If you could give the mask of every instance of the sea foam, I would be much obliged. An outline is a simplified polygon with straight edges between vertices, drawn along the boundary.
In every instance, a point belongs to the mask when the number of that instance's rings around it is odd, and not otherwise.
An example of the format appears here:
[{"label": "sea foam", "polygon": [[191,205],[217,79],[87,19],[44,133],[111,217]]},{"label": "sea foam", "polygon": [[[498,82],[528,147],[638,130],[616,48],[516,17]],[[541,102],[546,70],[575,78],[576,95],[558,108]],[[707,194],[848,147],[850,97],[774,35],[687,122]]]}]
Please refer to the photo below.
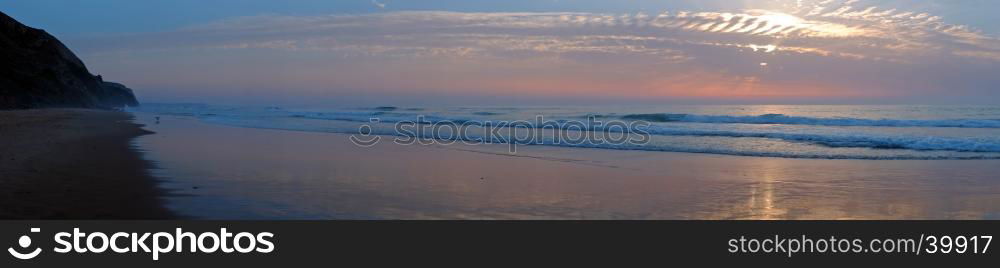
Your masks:
[{"label": "sea foam", "polygon": [[654,114],[631,114],[622,116],[621,119],[632,120],[642,120],[652,122],[678,122],[731,124],[735,123],[744,124],[778,124],[801,125],[836,126],[860,126],[883,127],[940,127],[963,128],[1000,128],[1000,120],[992,119],[964,119],[930,120],[884,119],[838,118],[828,118],[793,116],[781,114],[768,114],[756,116],[716,115],[674,114],[658,113]]}]

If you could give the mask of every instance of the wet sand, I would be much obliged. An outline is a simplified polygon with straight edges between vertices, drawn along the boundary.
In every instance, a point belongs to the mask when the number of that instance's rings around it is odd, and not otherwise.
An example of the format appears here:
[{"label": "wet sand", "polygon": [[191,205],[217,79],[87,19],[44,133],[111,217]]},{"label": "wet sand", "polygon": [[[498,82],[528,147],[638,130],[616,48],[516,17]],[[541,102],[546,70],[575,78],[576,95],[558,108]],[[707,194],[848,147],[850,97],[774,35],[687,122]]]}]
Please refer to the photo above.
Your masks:
[{"label": "wet sand", "polygon": [[901,161],[797,159],[527,146],[520,146],[516,155],[508,154],[506,145],[396,145],[387,137],[374,147],[364,148],[353,145],[346,135],[337,134],[242,128],[204,123],[191,117],[163,117],[161,124],[154,124],[151,115],[137,114],[138,119],[158,134],[140,137],[136,142],[162,169],[155,171],[158,177],[169,178],[163,186],[180,195],[168,198],[167,206],[183,215],[203,219],[901,219],[1000,219],[1000,160]]},{"label": "wet sand", "polygon": [[173,216],[162,204],[162,192],[148,170],[151,166],[132,145],[133,138],[150,133],[131,121],[132,117],[129,113],[108,111],[73,109],[44,109],[34,110],[0,111],[0,194],[0,219],[169,219]]}]

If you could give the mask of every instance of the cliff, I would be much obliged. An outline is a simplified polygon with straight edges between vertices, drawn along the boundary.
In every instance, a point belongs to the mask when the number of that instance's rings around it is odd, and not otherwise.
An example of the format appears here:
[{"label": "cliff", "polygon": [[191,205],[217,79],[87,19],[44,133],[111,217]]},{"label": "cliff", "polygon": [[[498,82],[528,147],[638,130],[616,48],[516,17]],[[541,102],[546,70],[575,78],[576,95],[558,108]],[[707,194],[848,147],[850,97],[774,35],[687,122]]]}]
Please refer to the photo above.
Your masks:
[{"label": "cliff", "polygon": [[29,27],[0,12],[0,109],[19,109],[53,107],[69,107],[111,109],[139,105],[132,90],[118,83],[105,82],[101,77],[92,75],[81,60],[56,38],[42,30]]}]

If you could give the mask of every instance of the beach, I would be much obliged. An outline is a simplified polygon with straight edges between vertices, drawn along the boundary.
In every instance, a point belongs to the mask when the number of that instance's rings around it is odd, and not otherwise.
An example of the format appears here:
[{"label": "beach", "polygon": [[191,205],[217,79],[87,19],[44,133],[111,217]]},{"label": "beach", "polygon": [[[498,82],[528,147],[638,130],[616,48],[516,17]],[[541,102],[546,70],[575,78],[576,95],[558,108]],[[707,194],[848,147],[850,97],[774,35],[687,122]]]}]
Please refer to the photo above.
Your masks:
[{"label": "beach", "polygon": [[394,145],[392,136],[382,136],[382,141],[371,147],[356,146],[344,134],[252,128],[213,124],[188,116],[170,116],[136,113],[137,120],[158,134],[139,137],[136,143],[159,168],[153,174],[165,179],[163,186],[174,194],[167,198],[167,207],[186,217],[205,219],[661,219],[763,219],[824,220],[901,219],[1000,219],[999,160],[921,160],[803,159],[539,146],[522,146],[512,155],[503,144],[483,145]]},{"label": "beach", "polygon": [[139,151],[132,147],[132,138],[151,133],[131,121],[132,115],[123,112],[77,109],[37,109],[33,110],[0,111],[0,194],[0,219],[164,219],[174,217],[160,202],[164,194],[158,187],[155,179],[148,174],[152,164],[143,159]]},{"label": "beach", "polygon": [[3,219],[156,219],[179,218],[210,219],[646,219],[850,219],[1000,219],[999,160],[875,160],[803,159],[539,146],[519,146],[515,154],[505,144],[470,144],[395,145],[393,136],[380,136],[382,142],[370,147],[355,146],[345,134],[251,128],[207,123],[193,117],[76,109],[0,111],[0,214]]}]

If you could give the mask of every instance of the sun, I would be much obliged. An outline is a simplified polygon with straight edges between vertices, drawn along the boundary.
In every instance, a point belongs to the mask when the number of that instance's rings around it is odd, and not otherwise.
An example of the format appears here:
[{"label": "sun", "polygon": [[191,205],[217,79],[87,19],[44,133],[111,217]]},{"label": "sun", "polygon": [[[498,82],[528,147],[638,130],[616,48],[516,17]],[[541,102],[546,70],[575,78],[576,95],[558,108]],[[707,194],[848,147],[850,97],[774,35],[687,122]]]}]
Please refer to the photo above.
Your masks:
[{"label": "sun", "polygon": [[865,36],[873,34],[867,30],[831,22],[822,22],[805,19],[785,13],[775,11],[759,9],[754,9],[745,11],[760,21],[764,21],[770,28],[777,26],[779,30],[766,32],[766,34],[776,34],[783,35],[794,30],[801,30],[810,35],[826,37],[840,37]]},{"label": "sun", "polygon": [[793,26],[797,26],[801,27],[805,26],[806,22],[804,19],[791,15],[779,12],[770,11],[764,10],[750,10],[751,14],[757,13],[758,14],[757,18],[766,21],[770,25]]}]

